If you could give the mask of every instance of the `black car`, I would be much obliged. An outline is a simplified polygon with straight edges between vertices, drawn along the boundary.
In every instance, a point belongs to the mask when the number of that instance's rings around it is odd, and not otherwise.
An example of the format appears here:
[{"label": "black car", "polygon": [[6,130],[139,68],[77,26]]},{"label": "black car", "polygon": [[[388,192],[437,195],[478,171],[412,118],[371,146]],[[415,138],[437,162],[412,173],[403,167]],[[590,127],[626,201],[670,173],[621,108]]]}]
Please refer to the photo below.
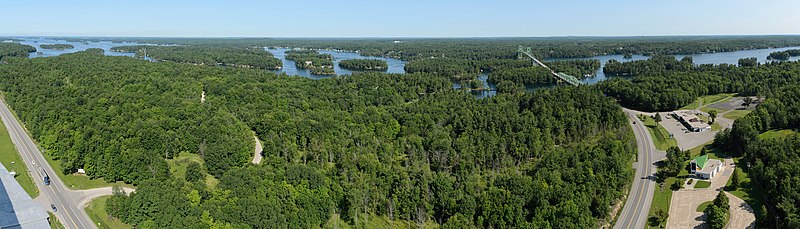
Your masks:
[{"label": "black car", "polygon": [[54,204],[51,204],[51,207],[54,212],[58,211],[57,210]]}]

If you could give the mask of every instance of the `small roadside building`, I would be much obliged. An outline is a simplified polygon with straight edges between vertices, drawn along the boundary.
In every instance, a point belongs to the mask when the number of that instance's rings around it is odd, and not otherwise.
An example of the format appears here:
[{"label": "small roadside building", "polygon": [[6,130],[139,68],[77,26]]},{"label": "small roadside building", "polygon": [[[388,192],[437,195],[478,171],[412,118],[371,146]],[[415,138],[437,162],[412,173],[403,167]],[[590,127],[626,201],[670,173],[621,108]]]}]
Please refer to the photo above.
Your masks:
[{"label": "small roadside building", "polygon": [[714,159],[709,159],[707,155],[703,155],[693,159],[690,163],[690,169],[692,174],[695,174],[696,177],[702,179],[710,179],[712,178],[722,171],[723,164],[720,160]]},{"label": "small roadside building", "polygon": [[674,111],[671,115],[682,124],[686,127],[687,130],[694,132],[711,131],[711,126],[700,119],[691,111]]}]

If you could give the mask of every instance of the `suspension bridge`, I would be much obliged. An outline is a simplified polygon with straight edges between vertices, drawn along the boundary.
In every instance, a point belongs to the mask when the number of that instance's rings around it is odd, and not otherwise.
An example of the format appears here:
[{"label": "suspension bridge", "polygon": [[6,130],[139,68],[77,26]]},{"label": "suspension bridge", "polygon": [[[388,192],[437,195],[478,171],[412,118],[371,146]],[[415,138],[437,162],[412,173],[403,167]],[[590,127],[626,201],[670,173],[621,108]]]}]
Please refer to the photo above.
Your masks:
[{"label": "suspension bridge", "polygon": [[528,58],[532,59],[534,65],[543,67],[550,71],[551,73],[558,82],[564,82],[573,86],[585,84],[575,77],[562,72],[556,72],[542,62],[534,56],[532,52],[530,47],[519,46],[518,50],[518,54],[517,58],[519,59]]}]

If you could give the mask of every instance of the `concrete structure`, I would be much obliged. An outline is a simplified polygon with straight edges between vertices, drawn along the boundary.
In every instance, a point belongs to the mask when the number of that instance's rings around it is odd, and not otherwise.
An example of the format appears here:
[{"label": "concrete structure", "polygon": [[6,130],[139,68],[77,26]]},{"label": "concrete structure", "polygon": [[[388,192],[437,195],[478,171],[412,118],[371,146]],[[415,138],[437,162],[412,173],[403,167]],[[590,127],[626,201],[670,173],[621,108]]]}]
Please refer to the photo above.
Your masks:
[{"label": "concrete structure", "polygon": [[705,179],[711,179],[721,171],[724,166],[720,160],[712,159],[708,159],[708,155],[703,155],[696,158],[690,162],[690,167],[691,173],[696,175],[698,178]]},{"label": "concrete structure", "polygon": [[35,203],[11,174],[7,170],[1,163],[0,166],[0,228],[20,228],[24,229],[29,228],[50,228],[49,221],[49,215],[39,204]]},{"label": "concrete structure", "polygon": [[711,130],[711,126],[700,119],[691,111],[676,111],[671,114],[675,119],[680,121],[689,131],[696,132],[709,131]]}]

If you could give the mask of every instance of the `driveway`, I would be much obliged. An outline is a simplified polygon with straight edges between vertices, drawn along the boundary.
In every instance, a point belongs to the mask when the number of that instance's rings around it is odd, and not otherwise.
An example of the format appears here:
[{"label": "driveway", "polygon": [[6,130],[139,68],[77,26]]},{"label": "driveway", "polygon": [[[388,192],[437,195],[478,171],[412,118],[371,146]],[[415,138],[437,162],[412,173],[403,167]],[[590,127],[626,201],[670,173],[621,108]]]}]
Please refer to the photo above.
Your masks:
[{"label": "driveway", "polygon": [[[703,189],[685,189],[673,192],[671,201],[667,228],[706,228],[704,224],[705,220],[705,216],[703,212],[696,211],[699,205],[705,202],[712,201],[727,182],[731,175],[735,165],[732,159],[725,159],[724,163],[725,167],[721,174],[711,179],[711,187]],[[755,225],[755,217],[752,208],[741,199],[726,192],[726,194],[730,200],[730,221],[726,228],[753,228]]]}]

